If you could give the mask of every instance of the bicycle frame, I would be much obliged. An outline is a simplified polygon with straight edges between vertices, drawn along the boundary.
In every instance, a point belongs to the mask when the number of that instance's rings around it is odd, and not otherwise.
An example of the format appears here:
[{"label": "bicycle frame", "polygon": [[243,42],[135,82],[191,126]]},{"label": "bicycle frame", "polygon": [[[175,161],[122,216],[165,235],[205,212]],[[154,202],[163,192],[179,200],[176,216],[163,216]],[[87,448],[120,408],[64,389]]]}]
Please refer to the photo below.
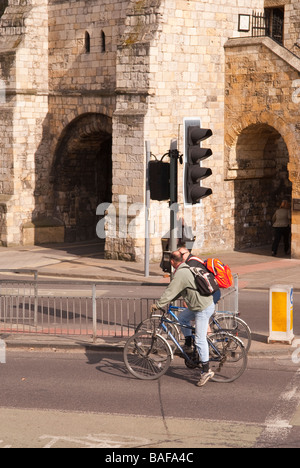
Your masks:
[{"label": "bicycle frame", "polygon": [[[187,362],[193,364],[194,362],[189,355],[185,352],[180,344],[172,334],[170,330],[168,330],[165,324],[168,323],[180,326],[180,327],[192,330],[192,335],[196,334],[195,333],[195,328],[191,326],[181,325],[177,316],[173,312],[173,310],[182,310],[185,308],[169,305],[167,312],[163,311],[163,315],[161,317],[161,326],[164,331],[173,342],[182,354]],[[213,348],[214,351],[220,359],[222,357],[218,349],[214,345],[208,336],[207,339],[209,346]],[[170,314],[174,320],[170,320],[164,317],[166,313]],[[171,349],[172,355],[172,360],[174,354]],[[218,359],[213,359],[213,361],[218,361]]]}]

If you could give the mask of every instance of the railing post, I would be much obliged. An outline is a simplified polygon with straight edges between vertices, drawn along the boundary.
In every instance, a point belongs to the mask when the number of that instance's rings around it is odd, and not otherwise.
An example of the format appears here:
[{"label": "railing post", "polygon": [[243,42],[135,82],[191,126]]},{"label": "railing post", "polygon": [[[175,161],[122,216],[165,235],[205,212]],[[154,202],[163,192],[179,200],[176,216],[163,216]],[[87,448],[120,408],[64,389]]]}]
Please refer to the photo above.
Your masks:
[{"label": "railing post", "polygon": [[96,284],[93,284],[92,287],[92,307],[93,331],[93,342],[96,342],[97,334],[97,313],[96,294]]},{"label": "railing post", "polygon": [[234,281],[235,294],[234,299],[235,297],[234,304],[234,313],[237,315],[239,311],[239,278],[237,274],[233,275]]},{"label": "railing post", "polygon": [[37,327],[38,319],[38,273],[36,270],[34,273],[34,327]]}]

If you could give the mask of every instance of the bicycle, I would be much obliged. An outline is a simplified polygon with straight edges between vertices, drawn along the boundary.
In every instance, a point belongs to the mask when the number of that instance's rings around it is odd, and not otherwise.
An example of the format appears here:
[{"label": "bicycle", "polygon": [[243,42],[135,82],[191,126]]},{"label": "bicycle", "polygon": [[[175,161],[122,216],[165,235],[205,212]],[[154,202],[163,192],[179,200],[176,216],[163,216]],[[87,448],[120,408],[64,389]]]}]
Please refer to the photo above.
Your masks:
[{"label": "bicycle", "polygon": [[[139,379],[146,380],[154,380],[158,379],[166,373],[170,366],[174,358],[174,353],[167,339],[162,336],[161,331],[163,331],[174,344],[185,361],[185,365],[190,369],[201,368],[201,364],[197,349],[195,345],[195,327],[185,326],[192,331],[192,353],[187,354],[182,347],[177,339],[172,335],[171,328],[174,330],[181,326],[178,319],[169,306],[168,311],[162,311],[162,315],[155,317],[159,317],[160,323],[158,327],[152,325],[152,330],[141,330],[129,338],[124,348],[124,360],[127,370],[134,376]],[[212,370],[215,374],[211,380],[215,382],[223,382],[229,383],[238,379],[244,372],[247,366],[247,354],[243,342],[238,338],[224,331],[220,331],[211,335],[207,336],[210,352],[210,365]],[[167,313],[171,315],[173,320],[166,318]]]},{"label": "bicycle", "polygon": [[[234,313],[218,311],[214,313],[210,320],[209,325],[212,332],[215,333],[219,331],[225,331],[242,340],[244,344],[247,354],[250,349],[252,343],[251,330],[247,323],[235,314]],[[157,329],[160,325],[160,321],[161,315],[154,314],[140,323],[135,330],[136,333],[142,330],[150,330]],[[180,328],[174,324],[168,324],[167,328],[169,328],[178,343],[180,339]],[[168,312],[176,321],[177,318],[173,311],[181,312],[186,308],[169,305]],[[169,337],[168,334],[163,332],[162,334],[168,341],[173,351],[177,348],[175,344]]]}]

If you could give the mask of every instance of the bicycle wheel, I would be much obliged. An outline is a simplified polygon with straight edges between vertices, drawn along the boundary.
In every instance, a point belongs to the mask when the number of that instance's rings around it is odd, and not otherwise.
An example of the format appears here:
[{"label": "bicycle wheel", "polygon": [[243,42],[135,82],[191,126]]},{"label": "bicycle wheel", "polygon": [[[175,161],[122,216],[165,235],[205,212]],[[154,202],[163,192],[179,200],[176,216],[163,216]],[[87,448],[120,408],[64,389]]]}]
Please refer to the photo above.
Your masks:
[{"label": "bicycle wheel", "polygon": [[[162,336],[166,339],[171,348],[174,354],[177,347],[173,340],[169,336],[167,332],[161,327],[161,315],[152,315],[151,317],[146,319],[140,323],[136,329],[136,333],[142,331],[146,331],[154,333],[154,332]],[[178,343],[180,339],[180,332],[176,324],[172,323],[164,322],[164,324],[169,332],[173,335]]]},{"label": "bicycle wheel", "polygon": [[247,366],[247,354],[242,341],[226,332],[220,332],[215,334],[210,335],[208,339],[210,350],[210,366],[215,375],[212,380],[216,382],[229,383],[238,379],[244,372]]},{"label": "bicycle wheel", "polygon": [[244,342],[246,352],[249,352],[252,342],[251,331],[249,327],[246,322],[239,317],[237,317],[233,314],[216,314],[211,318],[210,323],[211,330],[215,333],[219,331],[223,330],[242,340],[243,344]]},{"label": "bicycle wheel", "polygon": [[159,378],[166,373],[171,364],[172,358],[172,352],[168,344],[164,338],[159,335],[154,334],[150,332],[141,331],[130,338],[127,342],[124,349],[124,360],[127,370],[134,376],[139,379],[146,380],[154,380]]}]

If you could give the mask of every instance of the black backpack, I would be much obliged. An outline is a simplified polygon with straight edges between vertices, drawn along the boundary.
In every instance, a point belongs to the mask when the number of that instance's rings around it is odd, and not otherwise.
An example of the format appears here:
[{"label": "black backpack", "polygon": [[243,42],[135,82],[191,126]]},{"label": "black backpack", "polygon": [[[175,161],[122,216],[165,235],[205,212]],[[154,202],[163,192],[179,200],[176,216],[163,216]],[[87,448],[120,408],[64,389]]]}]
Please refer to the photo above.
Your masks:
[{"label": "black backpack", "polygon": [[[198,292],[203,296],[207,297],[212,295],[220,289],[219,285],[215,277],[202,263],[199,259],[193,257],[188,259],[186,264],[194,276]],[[191,266],[188,264],[190,260],[197,260],[197,266]]]}]

